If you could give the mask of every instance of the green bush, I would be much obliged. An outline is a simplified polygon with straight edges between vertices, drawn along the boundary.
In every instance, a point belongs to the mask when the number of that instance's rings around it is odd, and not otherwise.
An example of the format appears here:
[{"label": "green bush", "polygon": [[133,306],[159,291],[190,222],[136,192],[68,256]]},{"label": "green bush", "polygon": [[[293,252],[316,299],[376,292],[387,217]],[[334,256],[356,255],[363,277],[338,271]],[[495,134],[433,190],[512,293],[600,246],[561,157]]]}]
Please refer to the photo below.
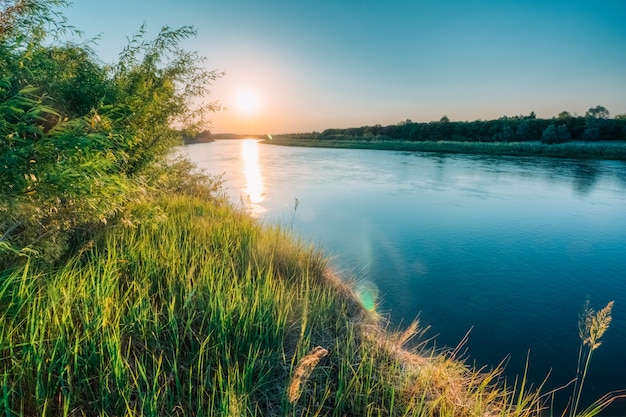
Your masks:
[{"label": "green bush", "polygon": [[180,48],[180,42],[196,33],[189,26],[176,29],[164,27],[154,40],[145,40],[145,27],[141,28],[122,52],[115,66],[103,66],[88,46],[54,40],[72,30],[56,10],[65,1],[53,0],[37,0],[0,6],[3,23],[0,27],[0,188],[0,238],[1,264],[26,249],[48,260],[58,259],[64,251],[68,241],[79,226],[105,224],[119,213],[126,204],[144,197],[155,188],[154,176],[146,173],[158,166],[162,170],[168,165],[166,159],[173,145],[180,143],[182,130],[195,133],[202,129],[206,113],[217,108],[214,102],[193,107],[194,98],[208,96],[208,86],[222,74],[204,70],[202,58]]}]

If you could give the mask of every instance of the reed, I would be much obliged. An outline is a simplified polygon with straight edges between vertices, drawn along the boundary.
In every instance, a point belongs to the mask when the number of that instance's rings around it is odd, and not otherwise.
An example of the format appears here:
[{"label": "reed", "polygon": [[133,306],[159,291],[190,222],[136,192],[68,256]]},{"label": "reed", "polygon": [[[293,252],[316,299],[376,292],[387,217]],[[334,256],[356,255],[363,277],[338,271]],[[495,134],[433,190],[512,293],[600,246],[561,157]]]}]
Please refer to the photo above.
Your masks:
[{"label": "reed", "polygon": [[[614,302],[610,301],[605,307],[596,312],[590,307],[589,298],[585,302],[578,324],[581,343],[578,356],[578,360],[574,390],[573,403],[570,409],[570,417],[577,416],[580,399],[592,356],[593,352],[602,344],[600,340],[608,328],[612,320],[611,314]],[[595,402],[583,412],[583,416],[590,417],[598,414],[614,400],[615,396],[608,395]]]},{"label": "reed", "polygon": [[289,402],[293,404],[298,400],[301,394],[301,385],[307,382],[312,372],[322,358],[328,355],[328,351],[321,346],[317,346],[305,356],[299,360],[296,366],[295,371],[288,388]]}]

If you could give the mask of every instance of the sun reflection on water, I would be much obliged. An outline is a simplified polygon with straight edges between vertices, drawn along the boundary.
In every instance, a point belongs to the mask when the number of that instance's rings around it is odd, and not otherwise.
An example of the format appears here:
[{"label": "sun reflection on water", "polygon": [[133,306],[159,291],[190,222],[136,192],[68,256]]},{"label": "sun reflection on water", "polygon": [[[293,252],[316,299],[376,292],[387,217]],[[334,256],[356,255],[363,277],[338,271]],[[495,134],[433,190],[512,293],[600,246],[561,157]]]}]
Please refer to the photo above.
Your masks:
[{"label": "sun reflection on water", "polygon": [[248,209],[257,216],[266,210],[259,204],[264,200],[264,185],[263,178],[259,161],[259,148],[258,141],[254,139],[247,139],[242,141],[241,153],[243,162],[243,171],[245,179],[245,187],[243,191],[245,196]]}]

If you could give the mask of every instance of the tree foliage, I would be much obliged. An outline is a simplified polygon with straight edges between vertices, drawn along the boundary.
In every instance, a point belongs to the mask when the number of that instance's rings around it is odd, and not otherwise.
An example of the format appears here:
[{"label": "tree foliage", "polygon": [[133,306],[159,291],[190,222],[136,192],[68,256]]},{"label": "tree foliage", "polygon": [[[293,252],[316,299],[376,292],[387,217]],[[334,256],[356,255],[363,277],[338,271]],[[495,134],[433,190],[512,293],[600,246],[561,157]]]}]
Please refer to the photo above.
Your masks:
[{"label": "tree foliage", "polygon": [[556,127],[555,124],[551,124],[543,131],[541,141],[544,143],[549,144],[562,143],[571,140],[571,135],[568,130],[567,125],[563,124]]},{"label": "tree foliage", "polygon": [[585,117],[591,118],[602,119],[608,119],[610,115],[610,112],[603,106],[599,105],[594,107],[593,107],[588,110],[585,115]]},{"label": "tree foliage", "polygon": [[69,5],[68,0],[0,0],[0,38],[8,39],[15,42],[18,45],[25,41],[39,42],[47,35],[55,36],[75,30],[67,24],[67,20],[58,9]]},{"label": "tree foliage", "polygon": [[572,117],[571,113],[570,113],[567,111],[563,111],[559,113],[557,118],[560,120],[568,119]]},{"label": "tree foliage", "polygon": [[[568,112],[562,111],[557,118],[540,119],[532,112],[528,115],[506,116],[493,120],[459,121],[451,121],[445,116],[438,121],[420,123],[408,121],[393,125],[383,126],[379,125],[358,127],[343,129],[328,129],[317,135],[316,139],[323,140],[345,139],[350,140],[397,140],[420,141],[437,141],[446,140],[468,142],[502,142],[539,141],[555,143],[571,140],[626,140],[626,119],[619,117],[608,119],[609,111],[601,105],[589,109],[586,117],[573,116]],[[554,132],[550,128],[544,137],[545,130],[554,124]]]},{"label": "tree foliage", "polygon": [[49,259],[55,259],[61,254],[67,241],[78,228],[90,224],[105,224],[118,213],[128,201],[140,198],[154,188],[157,179],[148,172],[165,161],[173,145],[179,143],[181,130],[194,132],[202,129],[206,113],[217,108],[215,103],[191,104],[208,96],[208,86],[222,74],[206,70],[202,58],[181,48],[181,41],[196,34],[191,27],[173,29],[166,27],[152,40],[146,39],[146,30],[143,26],[120,55],[118,64],[111,66],[103,66],[89,47],[75,43],[55,41],[56,36],[71,29],[55,9],[65,1],[53,0],[31,0],[0,3],[0,12],[3,18],[0,28],[0,193],[0,249],[5,253],[18,253],[25,248],[37,251]]}]

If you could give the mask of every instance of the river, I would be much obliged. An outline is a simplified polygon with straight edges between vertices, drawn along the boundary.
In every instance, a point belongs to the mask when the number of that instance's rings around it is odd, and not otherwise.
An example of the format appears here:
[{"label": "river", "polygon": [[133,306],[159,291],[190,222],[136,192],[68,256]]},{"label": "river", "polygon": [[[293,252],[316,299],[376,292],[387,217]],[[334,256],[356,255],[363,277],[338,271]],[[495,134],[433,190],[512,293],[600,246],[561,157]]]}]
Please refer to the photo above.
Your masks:
[{"label": "river", "polygon": [[[223,174],[229,197],[262,221],[277,222],[292,229],[299,236],[318,245],[331,259],[331,264],[347,279],[356,279],[365,298],[376,297],[376,310],[389,316],[392,326],[402,326],[419,317],[438,347],[456,347],[469,331],[469,337],[462,350],[469,364],[492,366],[507,361],[505,374],[509,380],[523,373],[528,358],[528,380],[537,386],[548,376],[544,391],[564,385],[575,377],[579,344],[578,317],[587,296],[596,311],[614,299],[613,322],[594,353],[581,402],[583,407],[607,392],[626,388],[626,162],[518,157],[502,157],[365,150],[285,147],[260,144],[255,140],[226,140],[186,146],[181,151],[211,174]],[[557,392],[557,416],[572,389]],[[608,412],[626,415],[626,400],[619,400]]]}]

